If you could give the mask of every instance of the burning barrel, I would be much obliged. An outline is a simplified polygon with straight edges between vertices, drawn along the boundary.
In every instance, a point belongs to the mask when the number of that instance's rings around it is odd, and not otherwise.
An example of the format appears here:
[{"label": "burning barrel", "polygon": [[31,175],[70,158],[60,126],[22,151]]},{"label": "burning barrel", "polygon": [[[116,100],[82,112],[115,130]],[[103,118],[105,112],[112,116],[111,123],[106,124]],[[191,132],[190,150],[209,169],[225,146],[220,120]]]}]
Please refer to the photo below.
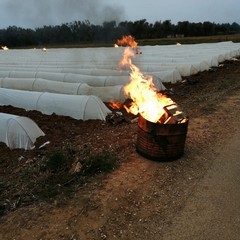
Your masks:
[{"label": "burning barrel", "polygon": [[124,105],[125,109],[129,112],[135,115],[139,115],[138,120],[138,130],[136,148],[137,152],[147,158],[160,161],[167,161],[174,160],[181,157],[183,155],[188,125],[188,117],[179,108],[175,102],[174,102],[163,93],[157,90],[154,85],[152,76],[149,75],[145,76],[141,72],[139,68],[133,64],[131,59],[134,55],[133,51],[129,48],[126,48],[123,54],[120,66],[124,67],[129,66],[130,70],[130,83],[123,87],[124,92],[131,100],[129,106]]},{"label": "burning barrel", "polygon": [[152,160],[163,161],[168,161],[175,160],[179,158],[184,154],[184,150],[187,132],[188,126],[188,118],[185,116],[180,118],[176,115],[170,116],[171,121],[168,114],[168,119],[163,122],[158,122],[154,123],[147,120],[139,114],[138,123],[138,129],[136,147],[136,151],[141,155],[147,158]]}]

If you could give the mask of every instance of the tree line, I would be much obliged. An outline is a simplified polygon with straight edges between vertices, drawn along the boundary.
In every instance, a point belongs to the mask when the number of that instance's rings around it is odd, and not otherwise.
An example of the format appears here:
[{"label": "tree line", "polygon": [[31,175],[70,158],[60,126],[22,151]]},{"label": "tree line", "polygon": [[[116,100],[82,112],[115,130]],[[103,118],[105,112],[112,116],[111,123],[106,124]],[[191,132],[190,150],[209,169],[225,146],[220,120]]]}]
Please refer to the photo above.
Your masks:
[{"label": "tree line", "polygon": [[103,25],[97,25],[91,24],[88,20],[82,21],[74,21],[69,23],[65,23],[61,25],[49,26],[45,26],[34,29],[27,29],[15,26],[10,26],[5,29],[0,29],[0,45],[5,45],[9,47],[39,46],[50,45],[74,44],[89,43],[113,43],[124,35],[133,35],[137,40],[144,39],[153,39],[169,37],[188,37],[222,35],[240,33],[240,25],[235,22],[231,24],[230,23],[218,24],[207,21],[203,22],[195,23],[187,21],[181,21],[176,24],[172,24],[171,20],[157,21],[154,23],[148,23],[145,18],[137,21],[123,21],[117,24],[116,21],[103,22]]}]

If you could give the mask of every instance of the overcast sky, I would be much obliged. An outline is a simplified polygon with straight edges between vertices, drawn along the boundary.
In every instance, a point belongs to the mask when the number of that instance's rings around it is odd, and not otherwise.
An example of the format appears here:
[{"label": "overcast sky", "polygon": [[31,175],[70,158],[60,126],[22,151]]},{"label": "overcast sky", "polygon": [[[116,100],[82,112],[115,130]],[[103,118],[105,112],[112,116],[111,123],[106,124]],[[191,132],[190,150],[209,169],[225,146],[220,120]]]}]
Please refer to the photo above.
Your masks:
[{"label": "overcast sky", "polygon": [[240,25],[240,0],[0,0],[0,28],[6,28],[9,26],[14,26],[26,28],[32,28],[41,27],[44,25],[56,25],[77,20],[88,20],[93,24],[100,24],[104,21],[116,20],[117,22],[122,21],[133,21],[145,19],[150,23],[157,21],[171,20],[175,25],[179,21],[200,22],[208,21],[218,23],[231,23],[236,22]]}]

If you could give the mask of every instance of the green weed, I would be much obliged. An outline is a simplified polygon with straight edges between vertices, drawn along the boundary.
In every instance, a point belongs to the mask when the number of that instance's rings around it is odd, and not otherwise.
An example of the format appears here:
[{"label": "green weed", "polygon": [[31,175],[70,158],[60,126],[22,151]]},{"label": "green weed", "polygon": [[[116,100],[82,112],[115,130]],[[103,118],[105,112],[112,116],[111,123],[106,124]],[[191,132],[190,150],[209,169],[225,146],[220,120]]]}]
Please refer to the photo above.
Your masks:
[{"label": "green weed", "polygon": [[117,165],[117,158],[115,154],[109,152],[109,151],[104,150],[98,154],[90,156],[83,164],[81,169],[81,173],[85,175],[94,175],[98,173],[105,172],[109,172],[113,170]]}]

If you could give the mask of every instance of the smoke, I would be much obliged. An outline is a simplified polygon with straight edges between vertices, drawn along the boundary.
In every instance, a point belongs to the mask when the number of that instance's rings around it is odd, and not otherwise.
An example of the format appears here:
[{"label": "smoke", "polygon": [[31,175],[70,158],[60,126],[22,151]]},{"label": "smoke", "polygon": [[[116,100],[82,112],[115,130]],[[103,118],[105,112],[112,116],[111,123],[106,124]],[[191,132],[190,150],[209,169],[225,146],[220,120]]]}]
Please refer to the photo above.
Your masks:
[{"label": "smoke", "polygon": [[32,28],[41,27],[45,25],[56,25],[69,22],[76,21],[80,21],[89,20],[91,24],[96,24],[100,25],[105,21],[114,21],[118,22],[124,19],[125,12],[124,8],[120,5],[113,4],[109,3],[104,3],[104,0],[45,0],[47,1],[39,0],[1,0],[1,25],[6,25],[2,27],[6,27],[14,25],[20,27],[28,28]]}]

